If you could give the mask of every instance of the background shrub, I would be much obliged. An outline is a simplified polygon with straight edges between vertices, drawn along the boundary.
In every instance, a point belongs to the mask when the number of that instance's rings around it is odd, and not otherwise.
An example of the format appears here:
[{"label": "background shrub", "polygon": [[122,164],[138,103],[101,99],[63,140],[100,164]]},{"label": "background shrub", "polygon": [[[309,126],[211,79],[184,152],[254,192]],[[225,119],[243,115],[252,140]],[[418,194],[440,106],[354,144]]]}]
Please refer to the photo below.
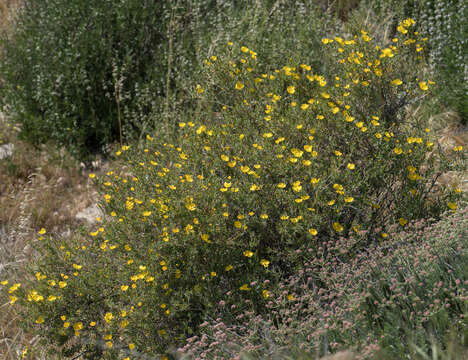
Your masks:
[{"label": "background shrub", "polygon": [[467,66],[468,62],[466,34],[468,30],[468,7],[465,1],[459,0],[445,0],[439,1],[425,0],[390,1],[370,0],[361,1],[361,7],[365,10],[371,9],[375,16],[381,19],[391,18],[396,23],[398,18],[411,17],[418,19],[418,31],[428,38],[427,49],[431,71],[435,73],[435,80],[439,88],[437,92],[439,97],[445,106],[458,112],[462,124],[466,124],[468,117],[467,103],[468,93],[468,73]]},{"label": "background shrub", "polygon": [[[182,105],[188,112],[187,90],[199,74],[201,55],[212,52],[213,47],[231,37],[235,40],[240,38],[254,45],[261,44],[260,51],[266,53],[267,64],[277,64],[285,56],[297,56],[306,53],[310,59],[318,42],[315,26],[319,23],[313,3],[299,1],[295,3],[266,1],[230,2],[208,0],[163,2],[127,0],[94,2],[85,0],[66,1],[62,0],[44,1],[27,2],[17,17],[14,34],[4,34],[2,44],[2,104],[8,104],[21,124],[23,137],[37,144],[51,139],[67,146],[77,155],[82,157],[100,150],[102,146],[120,138],[120,122],[122,122],[124,138],[128,138],[150,128],[168,126],[169,113],[179,113]],[[280,26],[281,33],[275,31]]]},{"label": "background shrub", "polygon": [[461,122],[465,125],[468,121],[468,53],[466,49],[468,45],[468,41],[466,35],[468,31],[468,6],[465,1],[455,0],[446,0],[442,1],[423,1],[421,13],[421,25],[423,32],[428,36],[431,48],[430,55],[430,64],[437,74],[437,80],[440,85],[439,93],[444,103],[458,112],[461,118]]}]

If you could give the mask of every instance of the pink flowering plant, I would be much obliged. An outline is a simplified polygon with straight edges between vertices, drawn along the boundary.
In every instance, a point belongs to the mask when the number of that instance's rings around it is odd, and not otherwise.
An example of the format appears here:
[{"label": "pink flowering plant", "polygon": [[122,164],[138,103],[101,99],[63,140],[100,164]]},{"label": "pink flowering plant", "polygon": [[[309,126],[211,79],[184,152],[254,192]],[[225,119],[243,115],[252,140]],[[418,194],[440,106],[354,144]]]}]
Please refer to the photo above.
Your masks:
[{"label": "pink flowering plant", "polygon": [[[243,354],[249,354],[251,358],[270,358],[281,355],[305,356],[312,359],[343,349],[351,349],[359,353],[358,358],[400,358],[409,354],[413,360],[420,354],[429,354],[435,344],[444,344],[449,358],[462,359],[465,351],[454,352],[457,346],[467,347],[468,343],[468,275],[467,247],[468,211],[466,205],[460,212],[448,215],[445,219],[435,224],[422,220],[409,223],[402,229],[399,224],[392,227],[391,238],[386,244],[375,245],[358,254],[351,254],[353,238],[343,239],[336,243],[322,243],[322,248],[330,250],[313,257],[304,252],[304,266],[288,279],[282,282],[267,304],[268,313],[261,315],[246,311],[238,315],[236,324],[226,324],[215,314],[201,325],[202,334],[188,339],[178,352],[188,358],[237,359]],[[345,262],[340,260],[348,253],[353,261]]]}]

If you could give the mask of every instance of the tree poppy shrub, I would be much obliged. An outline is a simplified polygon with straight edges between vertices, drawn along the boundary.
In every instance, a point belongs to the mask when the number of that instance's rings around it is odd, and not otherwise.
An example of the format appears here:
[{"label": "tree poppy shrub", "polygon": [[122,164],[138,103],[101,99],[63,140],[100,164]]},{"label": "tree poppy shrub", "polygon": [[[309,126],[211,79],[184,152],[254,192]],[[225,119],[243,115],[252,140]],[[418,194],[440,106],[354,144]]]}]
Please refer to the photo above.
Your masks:
[{"label": "tree poppy shrub", "polygon": [[[302,250],[324,252],[322,241],[333,242],[349,232],[364,230],[369,234],[351,246],[350,254],[387,238],[386,227],[396,221],[403,225],[411,219],[434,214],[447,207],[456,208],[457,192],[449,189],[430,196],[437,175],[447,167],[440,157],[428,156],[435,146],[423,123],[405,120],[402,105],[415,101],[426,93],[431,84],[428,79],[417,79],[409,72],[420,59],[412,55],[422,44],[409,36],[413,21],[407,19],[398,26],[401,36],[392,46],[378,47],[366,32],[348,40],[337,37],[323,40],[324,45],[336,50],[325,54],[336,63],[336,74],[327,77],[311,73],[309,65],[287,66],[264,75],[255,71],[256,53],[243,46],[239,50],[231,43],[225,55],[214,56],[206,61],[206,82],[193,90],[200,99],[198,116],[180,123],[173,140],[148,136],[143,150],[125,146],[115,154],[129,163],[127,174],[108,173],[97,181],[101,185],[104,209],[110,218],[89,234],[88,243],[63,243],[47,238],[38,242],[43,257],[37,263],[35,281],[10,291],[24,311],[26,325],[32,326],[54,343],[69,344],[67,355],[85,350],[88,358],[124,358],[143,353],[161,353],[199,331],[197,326],[219,306],[223,306],[225,321],[233,323],[238,312],[250,307],[261,314],[280,277],[292,275],[302,264]],[[348,258],[345,253],[337,254],[343,262]],[[212,110],[220,114],[211,118]]]}]

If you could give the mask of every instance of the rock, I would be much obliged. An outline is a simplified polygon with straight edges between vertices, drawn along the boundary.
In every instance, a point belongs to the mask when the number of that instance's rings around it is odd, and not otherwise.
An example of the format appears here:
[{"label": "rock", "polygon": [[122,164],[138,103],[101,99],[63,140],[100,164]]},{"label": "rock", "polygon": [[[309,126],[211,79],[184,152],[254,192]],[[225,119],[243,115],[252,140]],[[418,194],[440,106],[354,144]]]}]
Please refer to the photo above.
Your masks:
[{"label": "rock", "polygon": [[14,146],[14,144],[10,144],[1,145],[0,148],[0,160],[1,160],[10,156],[13,154]]},{"label": "rock", "polygon": [[75,217],[76,220],[84,222],[89,224],[93,224],[97,222],[95,217],[103,217],[104,214],[97,204],[94,204],[77,213]]}]

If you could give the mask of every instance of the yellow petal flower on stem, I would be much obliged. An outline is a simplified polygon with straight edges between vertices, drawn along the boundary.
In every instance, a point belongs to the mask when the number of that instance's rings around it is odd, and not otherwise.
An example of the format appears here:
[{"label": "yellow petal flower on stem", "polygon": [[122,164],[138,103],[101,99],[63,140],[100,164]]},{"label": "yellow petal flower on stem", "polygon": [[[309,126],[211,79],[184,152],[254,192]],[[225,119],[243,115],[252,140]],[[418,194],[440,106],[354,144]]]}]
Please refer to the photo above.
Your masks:
[{"label": "yellow petal flower on stem", "polygon": [[236,82],[235,87],[235,89],[240,90],[242,90],[244,88],[244,84],[240,82]]},{"label": "yellow petal flower on stem", "polygon": [[336,232],[340,232],[343,231],[343,226],[338,222],[334,222],[333,224],[333,228]]},{"label": "yellow petal flower on stem", "polygon": [[457,208],[457,204],[454,202],[448,202],[447,205],[451,210],[456,210]]},{"label": "yellow petal flower on stem", "polygon": [[208,243],[212,243],[211,242],[209,239],[209,235],[207,234],[201,234],[200,236],[202,240]]},{"label": "yellow petal flower on stem", "polygon": [[312,228],[307,231],[312,235],[315,236],[319,233],[318,232],[315,228]]},{"label": "yellow petal flower on stem", "polygon": [[270,263],[271,262],[265,259],[262,259],[260,262],[261,265],[265,268],[267,268],[269,265]]},{"label": "yellow petal flower on stem", "polygon": [[104,317],[104,320],[108,323],[110,323],[111,322],[113,318],[113,314],[109,312],[107,312]]},{"label": "yellow petal flower on stem", "polygon": [[395,80],[391,81],[391,84],[395,86],[398,86],[402,84],[403,83],[402,80],[398,79],[393,79]]},{"label": "yellow petal flower on stem", "polygon": [[295,92],[295,87],[293,86],[288,86],[287,88],[287,92],[290,94],[294,94]]},{"label": "yellow petal flower on stem", "polygon": [[428,90],[428,86],[426,82],[422,81],[423,82],[419,82],[419,86],[421,90],[426,91]]},{"label": "yellow petal flower on stem", "polygon": [[292,154],[296,157],[301,157],[303,155],[303,151],[300,151],[302,150],[295,148],[293,148],[290,150]]},{"label": "yellow petal flower on stem", "polygon": [[310,182],[312,185],[316,185],[320,180],[321,179],[316,178],[312,178]]},{"label": "yellow petal flower on stem", "polygon": [[243,252],[243,255],[250,258],[251,257],[255,254],[251,251],[249,250],[247,250]]}]

